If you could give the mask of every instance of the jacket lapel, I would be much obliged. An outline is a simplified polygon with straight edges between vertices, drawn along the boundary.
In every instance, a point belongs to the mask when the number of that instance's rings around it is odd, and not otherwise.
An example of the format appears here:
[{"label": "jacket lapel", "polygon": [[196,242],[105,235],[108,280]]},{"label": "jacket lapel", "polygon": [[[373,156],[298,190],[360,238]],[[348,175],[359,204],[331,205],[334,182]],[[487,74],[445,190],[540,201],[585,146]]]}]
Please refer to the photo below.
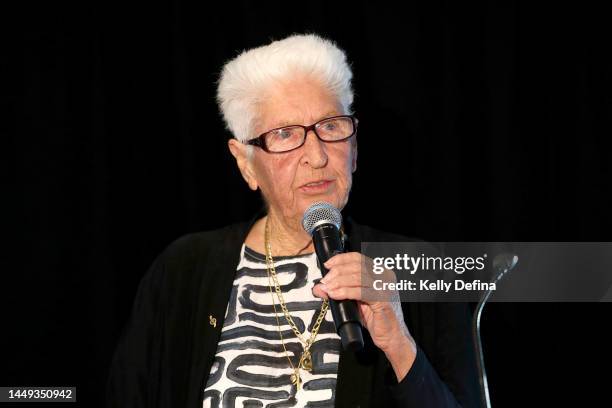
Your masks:
[{"label": "jacket lapel", "polygon": [[251,227],[260,215],[250,221],[232,225],[225,234],[219,234],[219,243],[212,248],[207,249],[208,254],[204,263],[197,265],[200,278],[200,289],[197,296],[194,329],[192,336],[192,345],[191,368],[189,380],[188,401],[188,407],[201,407],[204,397],[205,380],[208,376],[213,363],[224,322],[227,307],[231,293],[242,245]]}]

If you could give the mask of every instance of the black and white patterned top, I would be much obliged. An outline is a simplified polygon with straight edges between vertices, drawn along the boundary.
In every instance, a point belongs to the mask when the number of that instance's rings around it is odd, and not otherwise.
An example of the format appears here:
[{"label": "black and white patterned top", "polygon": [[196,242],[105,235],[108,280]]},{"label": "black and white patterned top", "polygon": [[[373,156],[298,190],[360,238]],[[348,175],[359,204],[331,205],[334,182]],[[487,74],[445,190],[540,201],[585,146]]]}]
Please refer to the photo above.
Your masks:
[{"label": "black and white patterned top", "polygon": [[[243,244],[223,327],[214,362],[205,389],[203,407],[333,407],[340,348],[340,339],[335,330],[331,310],[327,312],[311,350],[313,371],[300,370],[302,385],[298,391],[289,378],[293,372],[281,343],[273,307],[264,255],[257,252]],[[276,274],[287,306],[293,320],[305,339],[309,338],[323,301],[313,296],[311,290],[315,280],[322,276],[314,253],[296,256],[282,256],[274,258]],[[297,366],[304,347],[287,322],[275,293],[274,298],[285,345],[293,365]]]}]

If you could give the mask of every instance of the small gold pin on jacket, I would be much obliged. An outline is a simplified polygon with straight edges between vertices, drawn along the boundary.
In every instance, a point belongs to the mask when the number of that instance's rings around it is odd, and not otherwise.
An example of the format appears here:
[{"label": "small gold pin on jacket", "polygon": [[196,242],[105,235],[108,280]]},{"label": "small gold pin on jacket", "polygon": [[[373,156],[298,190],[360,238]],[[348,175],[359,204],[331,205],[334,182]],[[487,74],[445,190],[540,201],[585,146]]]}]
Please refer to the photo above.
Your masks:
[{"label": "small gold pin on jacket", "polygon": [[210,325],[216,328],[216,322],[217,324],[216,318],[211,315],[209,315],[209,321]]}]

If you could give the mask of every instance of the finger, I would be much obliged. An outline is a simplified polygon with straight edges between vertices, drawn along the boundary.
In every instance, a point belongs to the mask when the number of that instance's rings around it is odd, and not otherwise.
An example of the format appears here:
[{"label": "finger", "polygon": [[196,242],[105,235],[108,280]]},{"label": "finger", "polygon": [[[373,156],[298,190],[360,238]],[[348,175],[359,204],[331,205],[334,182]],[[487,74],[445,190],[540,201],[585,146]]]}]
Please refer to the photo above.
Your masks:
[{"label": "finger", "polygon": [[362,275],[369,278],[373,278],[374,274],[372,273],[373,265],[373,261],[369,258],[358,253],[352,253],[353,255],[330,265],[325,264],[329,271],[326,275],[326,279],[330,275],[333,277],[338,274],[352,274],[354,273]]},{"label": "finger", "polygon": [[326,299],[328,299],[328,294],[327,296],[326,288],[324,284],[316,284],[312,289],[312,291],[313,295],[319,298]]},{"label": "finger", "polygon": [[358,274],[347,274],[345,275],[340,275],[328,280],[322,281],[326,286],[328,291],[334,289],[345,286],[350,287],[358,287],[360,288],[367,287],[362,284],[361,276]]},{"label": "finger", "polygon": [[340,253],[335,255],[329,259],[324,264],[328,269],[335,265],[353,262],[360,261],[362,255],[358,252],[347,252],[345,253]]},{"label": "finger", "polygon": [[362,265],[352,264],[344,264],[336,266],[326,274],[324,278],[321,279],[321,282],[329,285],[332,282],[340,280],[340,282],[349,282],[353,281],[360,282],[359,285],[363,287],[371,287],[375,277],[369,273],[365,273],[362,269]]},{"label": "finger", "polygon": [[332,280],[336,279],[339,275],[346,275],[359,274],[360,270],[359,271],[359,266],[353,263],[348,264],[343,264],[335,266],[329,270],[329,271],[321,280],[322,283],[327,283]]},{"label": "finger", "polygon": [[347,299],[358,300],[379,310],[387,308],[390,309],[391,302],[387,300],[381,300],[380,297],[372,297],[367,287],[359,286],[342,286],[340,287],[332,288],[326,287],[325,289],[327,296],[335,300],[342,300]]},{"label": "finger", "polygon": [[331,298],[335,300],[342,300],[347,299],[358,300],[362,300],[362,287],[350,287],[344,286],[342,287],[338,287],[333,289],[327,288],[327,295]]}]

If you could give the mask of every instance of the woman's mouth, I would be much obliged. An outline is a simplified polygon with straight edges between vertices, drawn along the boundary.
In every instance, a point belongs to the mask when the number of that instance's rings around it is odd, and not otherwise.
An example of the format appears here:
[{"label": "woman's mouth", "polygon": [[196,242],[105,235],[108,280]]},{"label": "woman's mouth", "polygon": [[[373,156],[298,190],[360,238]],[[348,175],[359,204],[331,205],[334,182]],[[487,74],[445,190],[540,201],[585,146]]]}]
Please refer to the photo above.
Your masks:
[{"label": "woman's mouth", "polygon": [[319,193],[327,191],[333,182],[333,180],[320,180],[314,182],[308,183],[300,187],[300,190],[306,193]]}]

